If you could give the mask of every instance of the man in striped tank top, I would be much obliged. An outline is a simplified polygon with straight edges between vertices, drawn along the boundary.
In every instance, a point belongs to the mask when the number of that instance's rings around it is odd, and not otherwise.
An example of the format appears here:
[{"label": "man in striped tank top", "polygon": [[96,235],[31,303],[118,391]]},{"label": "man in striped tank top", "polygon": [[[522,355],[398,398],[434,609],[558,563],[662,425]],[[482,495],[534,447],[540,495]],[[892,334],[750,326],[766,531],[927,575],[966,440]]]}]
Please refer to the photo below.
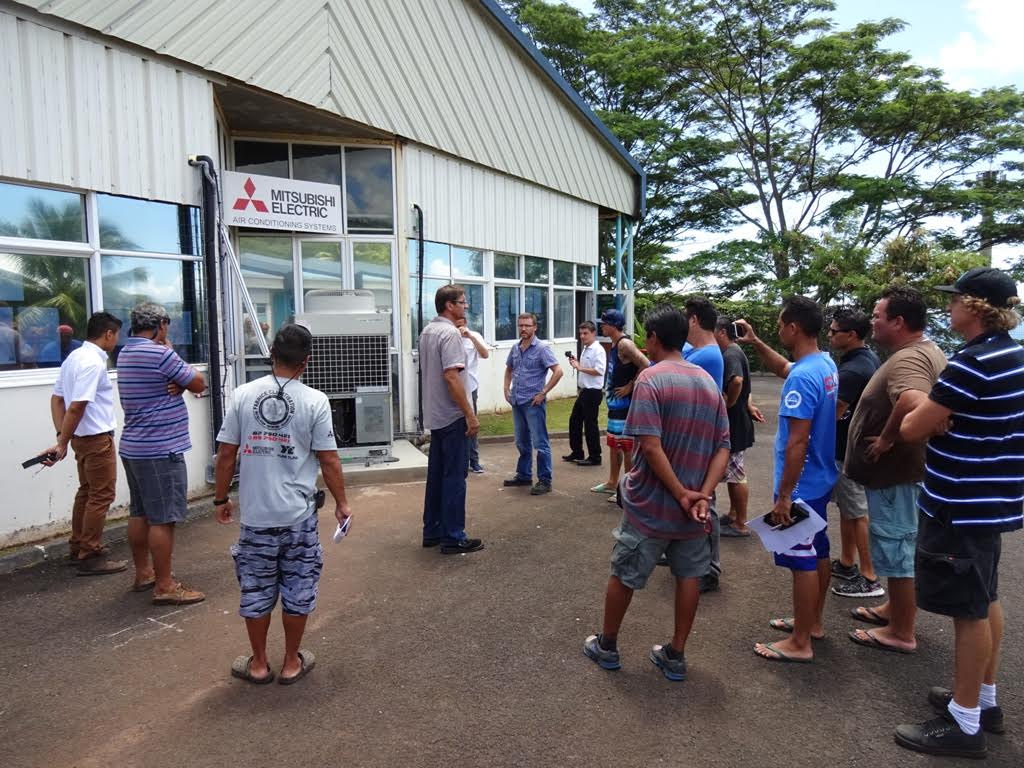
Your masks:
[{"label": "man in striped tank top", "polygon": [[120,352],[117,363],[119,397],[125,417],[119,448],[130,491],[130,513],[128,533],[135,569],[134,591],[153,591],[153,603],[157,605],[179,605],[199,602],[205,599],[203,593],[186,586],[174,578],[171,565],[176,524],[184,521],[187,511],[187,476],[184,455],[191,447],[186,406],[181,396],[185,390],[198,394],[206,388],[204,377],[181,359],[166,338],[171,321],[165,307],[145,301],[131,311],[131,335]]},{"label": "man in striped tank top", "polygon": [[894,740],[902,747],[931,754],[984,758],[987,752],[985,732],[1003,733],[1003,715],[996,698],[996,682],[1004,617],[998,597],[998,573],[1002,532],[1021,529],[1024,519],[1024,349],[1007,333],[1018,324],[1016,283],[999,269],[975,268],[962,275],[954,285],[938,288],[952,295],[949,305],[951,327],[967,341],[950,361],[929,394],[903,421],[899,436],[911,442],[928,438],[924,484],[917,504],[920,510],[916,562],[916,595],[918,608],[954,618],[956,666],[953,689],[932,687],[927,698],[941,716],[917,725],[899,725]]}]

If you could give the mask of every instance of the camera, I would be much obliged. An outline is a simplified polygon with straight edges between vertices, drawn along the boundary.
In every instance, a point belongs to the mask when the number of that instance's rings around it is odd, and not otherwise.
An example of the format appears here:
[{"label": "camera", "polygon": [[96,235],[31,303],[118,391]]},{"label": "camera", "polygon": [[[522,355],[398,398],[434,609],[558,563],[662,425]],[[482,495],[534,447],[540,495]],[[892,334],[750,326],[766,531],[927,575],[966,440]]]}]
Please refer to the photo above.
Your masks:
[{"label": "camera", "polygon": [[573,359],[575,356],[573,352],[568,350],[565,352],[565,356],[570,359]]}]

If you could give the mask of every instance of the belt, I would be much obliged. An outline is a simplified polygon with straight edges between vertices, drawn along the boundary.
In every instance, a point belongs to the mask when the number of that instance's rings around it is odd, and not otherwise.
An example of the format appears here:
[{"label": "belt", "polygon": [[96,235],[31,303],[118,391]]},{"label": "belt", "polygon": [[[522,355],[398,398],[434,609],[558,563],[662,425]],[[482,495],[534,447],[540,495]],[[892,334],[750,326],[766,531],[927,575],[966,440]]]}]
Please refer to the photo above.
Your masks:
[{"label": "belt", "polygon": [[109,430],[111,431],[82,436],[80,435],[73,435],[73,437],[80,439],[88,439],[98,437],[107,436],[112,437],[116,434],[114,430]]}]

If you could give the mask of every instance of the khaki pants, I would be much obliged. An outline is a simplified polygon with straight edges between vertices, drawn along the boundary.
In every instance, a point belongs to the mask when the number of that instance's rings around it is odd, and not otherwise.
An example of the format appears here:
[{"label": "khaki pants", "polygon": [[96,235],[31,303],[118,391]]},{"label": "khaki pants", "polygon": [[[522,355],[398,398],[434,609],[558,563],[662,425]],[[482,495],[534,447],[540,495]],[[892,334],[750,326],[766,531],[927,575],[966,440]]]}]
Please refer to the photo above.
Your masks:
[{"label": "khaki pants", "polygon": [[108,433],[84,437],[72,437],[71,444],[77,462],[79,485],[73,508],[70,550],[73,558],[84,559],[100,553],[102,546],[102,534],[108,510],[115,497],[116,483],[116,455],[113,436]]}]

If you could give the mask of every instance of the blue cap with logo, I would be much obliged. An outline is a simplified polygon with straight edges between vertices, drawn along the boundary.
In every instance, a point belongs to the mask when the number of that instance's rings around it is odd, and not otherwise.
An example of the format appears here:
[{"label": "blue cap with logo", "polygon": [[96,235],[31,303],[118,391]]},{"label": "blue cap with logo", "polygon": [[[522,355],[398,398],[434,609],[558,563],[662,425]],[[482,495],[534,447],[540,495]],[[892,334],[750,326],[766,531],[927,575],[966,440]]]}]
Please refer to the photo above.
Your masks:
[{"label": "blue cap with logo", "polygon": [[598,323],[611,325],[620,330],[624,329],[625,323],[625,316],[620,310],[612,308],[603,311]]}]

